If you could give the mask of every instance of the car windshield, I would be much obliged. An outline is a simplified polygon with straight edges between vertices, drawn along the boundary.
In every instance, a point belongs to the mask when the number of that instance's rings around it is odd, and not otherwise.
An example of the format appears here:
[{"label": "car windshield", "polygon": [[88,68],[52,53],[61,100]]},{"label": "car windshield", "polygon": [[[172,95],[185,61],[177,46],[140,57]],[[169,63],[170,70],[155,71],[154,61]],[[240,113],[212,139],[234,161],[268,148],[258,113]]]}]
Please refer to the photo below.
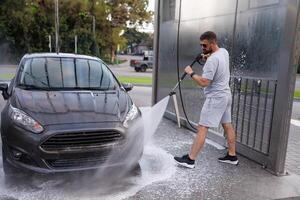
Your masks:
[{"label": "car windshield", "polygon": [[118,84],[112,74],[104,64],[99,61],[86,59],[76,58],[35,58],[27,59],[20,69],[20,73],[18,86],[27,89],[64,90],[68,89],[75,90],[114,90],[118,88]]}]

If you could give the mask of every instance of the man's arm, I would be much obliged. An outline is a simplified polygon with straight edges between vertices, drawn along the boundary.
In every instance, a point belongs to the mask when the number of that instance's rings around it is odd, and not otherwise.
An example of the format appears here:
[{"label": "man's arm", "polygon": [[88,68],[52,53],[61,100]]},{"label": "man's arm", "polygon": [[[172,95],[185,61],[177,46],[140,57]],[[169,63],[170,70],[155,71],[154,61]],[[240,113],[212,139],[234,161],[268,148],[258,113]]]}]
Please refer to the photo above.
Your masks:
[{"label": "man's arm", "polygon": [[190,75],[193,74],[192,77],[193,80],[199,85],[203,87],[206,87],[211,84],[211,80],[204,78],[202,76],[195,74],[190,66],[188,66],[185,68],[185,72]]}]

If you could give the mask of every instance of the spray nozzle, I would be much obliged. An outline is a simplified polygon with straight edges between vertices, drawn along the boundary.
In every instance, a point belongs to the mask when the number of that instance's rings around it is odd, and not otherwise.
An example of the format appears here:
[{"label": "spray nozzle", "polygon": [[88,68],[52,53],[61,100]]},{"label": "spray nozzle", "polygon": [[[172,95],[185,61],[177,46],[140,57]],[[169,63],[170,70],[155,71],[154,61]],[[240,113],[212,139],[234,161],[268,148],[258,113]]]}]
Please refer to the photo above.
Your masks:
[{"label": "spray nozzle", "polygon": [[171,91],[169,94],[169,96],[172,96],[176,94],[176,92],[175,91]]}]

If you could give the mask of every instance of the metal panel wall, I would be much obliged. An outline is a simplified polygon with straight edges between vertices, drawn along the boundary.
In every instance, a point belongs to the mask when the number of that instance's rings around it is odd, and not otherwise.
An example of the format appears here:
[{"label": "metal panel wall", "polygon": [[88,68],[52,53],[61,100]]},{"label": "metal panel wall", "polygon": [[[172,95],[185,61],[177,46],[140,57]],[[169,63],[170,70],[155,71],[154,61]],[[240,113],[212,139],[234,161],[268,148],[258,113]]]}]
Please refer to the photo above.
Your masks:
[{"label": "metal panel wall", "polygon": [[[233,121],[237,134],[237,146],[238,152],[262,164],[276,174],[283,174],[292,99],[292,87],[295,81],[295,61],[299,54],[299,50],[294,48],[295,44],[299,10],[299,0],[225,0],[221,1],[215,0],[157,0],[157,31],[156,67],[154,71],[154,103],[166,96],[177,82],[177,73],[181,74],[185,66],[189,64],[200,50],[199,43],[199,37],[204,31],[211,30],[217,33],[220,46],[226,48],[231,56],[231,69],[232,73],[231,84],[233,95]],[[191,79],[187,78],[182,85],[183,99],[188,116],[191,121],[197,124],[204,98],[202,89],[196,86]],[[225,144],[222,129],[214,129],[210,131],[209,137]],[[173,116],[169,114],[174,112],[174,107],[170,101],[166,116]],[[201,73],[201,66],[195,66],[196,73]],[[288,101],[281,101],[288,97]],[[179,73],[177,69],[177,63],[179,67]]]}]

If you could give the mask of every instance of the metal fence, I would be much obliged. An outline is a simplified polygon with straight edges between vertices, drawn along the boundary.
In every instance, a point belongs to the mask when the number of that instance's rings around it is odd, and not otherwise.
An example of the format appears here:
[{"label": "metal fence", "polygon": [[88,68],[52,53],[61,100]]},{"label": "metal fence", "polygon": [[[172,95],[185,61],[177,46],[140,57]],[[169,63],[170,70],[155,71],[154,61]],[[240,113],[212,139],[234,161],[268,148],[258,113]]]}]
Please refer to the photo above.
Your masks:
[{"label": "metal fence", "polygon": [[232,90],[232,106],[232,119],[235,129],[237,138],[237,142],[265,154],[269,154],[269,147],[271,135],[272,122],[274,105],[274,101],[276,92],[277,82],[276,80],[266,79],[262,79],[246,77],[231,77],[230,81]]}]

